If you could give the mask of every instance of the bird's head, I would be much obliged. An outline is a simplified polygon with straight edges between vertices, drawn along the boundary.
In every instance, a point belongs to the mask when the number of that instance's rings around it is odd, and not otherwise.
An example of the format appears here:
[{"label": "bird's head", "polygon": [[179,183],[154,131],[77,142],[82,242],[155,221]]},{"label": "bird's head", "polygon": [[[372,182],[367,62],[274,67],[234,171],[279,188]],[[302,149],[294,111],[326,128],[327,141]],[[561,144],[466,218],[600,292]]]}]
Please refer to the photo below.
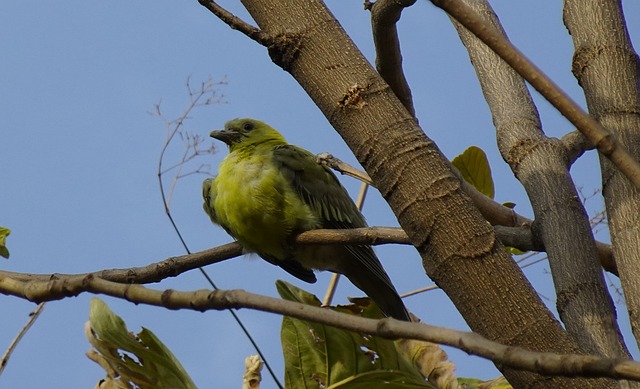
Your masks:
[{"label": "bird's head", "polygon": [[227,144],[230,151],[267,142],[271,142],[277,144],[286,144],[284,137],[276,130],[265,123],[254,119],[246,118],[238,118],[226,122],[223,130],[215,130],[210,133],[210,137],[217,139]]}]

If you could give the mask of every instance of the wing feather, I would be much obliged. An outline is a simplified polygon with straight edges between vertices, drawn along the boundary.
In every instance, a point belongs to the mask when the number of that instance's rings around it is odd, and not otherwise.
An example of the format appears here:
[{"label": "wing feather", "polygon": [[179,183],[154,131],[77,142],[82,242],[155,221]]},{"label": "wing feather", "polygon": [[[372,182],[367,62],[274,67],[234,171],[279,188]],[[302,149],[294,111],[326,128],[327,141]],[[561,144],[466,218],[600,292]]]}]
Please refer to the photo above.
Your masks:
[{"label": "wing feather", "polygon": [[[280,165],[280,169],[290,182],[299,195],[304,201],[316,214],[321,216],[323,228],[332,229],[345,229],[367,227],[367,223],[345,189],[330,169],[316,162],[315,156],[308,151],[292,145],[282,145],[275,148],[274,153],[274,162]],[[371,247],[367,245],[351,245],[345,246],[353,258],[377,277],[382,280],[395,292],[395,289]]]},{"label": "wing feather", "polygon": [[220,224],[218,223],[214,207],[215,197],[216,199],[217,192],[215,184],[215,178],[208,178],[203,181],[202,193],[204,202],[203,203],[203,207],[204,211],[208,214],[214,224]]}]

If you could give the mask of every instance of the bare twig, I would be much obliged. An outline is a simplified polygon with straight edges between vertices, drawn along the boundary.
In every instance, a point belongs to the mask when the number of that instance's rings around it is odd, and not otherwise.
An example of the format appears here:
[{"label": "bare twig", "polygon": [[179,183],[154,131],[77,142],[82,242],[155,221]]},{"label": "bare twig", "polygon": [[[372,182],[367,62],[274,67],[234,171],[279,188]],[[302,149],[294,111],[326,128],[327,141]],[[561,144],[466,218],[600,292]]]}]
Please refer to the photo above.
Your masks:
[{"label": "bare twig", "polygon": [[441,8],[481,40],[497,54],[549,101],[555,108],[581,131],[597,149],[611,161],[636,187],[640,189],[640,165],[618,142],[615,137],[596,120],[587,113],[514,46],[498,31],[484,22],[469,6],[460,1],[448,0],[431,0],[433,4]]},{"label": "bare twig", "polygon": [[210,11],[230,27],[230,28],[241,32],[251,39],[265,46],[269,45],[269,42],[264,35],[261,30],[249,24],[231,13],[213,1],[209,0],[199,0],[199,3]]},{"label": "bare twig", "polygon": [[40,315],[46,303],[43,302],[38,305],[34,311],[30,313],[29,318],[27,322],[12,341],[0,360],[0,376],[8,363],[8,362],[11,355],[17,346],[20,341],[26,333],[36,321]]},{"label": "bare twig", "polygon": [[[171,200],[177,181],[180,177],[198,172],[202,172],[202,167],[207,165],[201,165],[193,171],[186,173],[181,172],[187,162],[198,156],[212,154],[214,151],[214,145],[204,148],[202,147],[203,141],[202,137],[197,134],[193,134],[183,130],[184,124],[193,110],[199,107],[222,103],[225,95],[219,94],[216,88],[221,85],[227,84],[225,80],[214,82],[210,78],[200,84],[199,88],[192,87],[190,79],[188,77],[186,84],[189,96],[189,103],[180,116],[176,119],[168,119],[161,113],[160,103],[156,104],[153,115],[157,116],[163,120],[165,124],[165,140],[160,153],[157,172],[165,209],[165,212],[169,212],[170,204]],[[163,168],[165,155],[171,143],[177,135],[183,140],[184,150],[180,161],[167,168]],[[162,176],[173,170],[177,171],[170,185],[168,195],[165,192]]]},{"label": "bare twig", "polygon": [[400,338],[422,340],[451,346],[491,360],[497,364],[544,375],[603,377],[640,381],[640,363],[628,360],[623,360],[584,355],[536,352],[491,341],[475,333],[460,331],[418,323],[405,322],[387,318],[379,320],[369,319],[285,300],[252,294],[241,290],[223,291],[212,291],[204,290],[185,292],[173,290],[153,290],[140,285],[130,285],[111,282],[93,276],[73,277],[62,280],[34,282],[25,282],[11,279],[0,274],[0,292],[36,301],[51,300],[74,296],[87,292],[107,295],[127,300],[134,303],[165,307],[172,310],[183,309],[202,311],[236,308],[249,308],[312,321],[348,330],[395,339]]},{"label": "bare twig", "polygon": [[436,285],[432,285],[425,287],[421,288],[402,294],[401,297],[403,298],[415,295],[429,291],[436,290],[440,288]]}]

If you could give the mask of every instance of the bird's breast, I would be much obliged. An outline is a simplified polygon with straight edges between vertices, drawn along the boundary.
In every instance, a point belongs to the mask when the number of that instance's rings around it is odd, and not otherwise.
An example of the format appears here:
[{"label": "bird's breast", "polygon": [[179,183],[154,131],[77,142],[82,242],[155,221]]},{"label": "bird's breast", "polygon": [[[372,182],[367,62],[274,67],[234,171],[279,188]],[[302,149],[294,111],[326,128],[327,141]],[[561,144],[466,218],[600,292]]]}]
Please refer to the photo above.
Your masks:
[{"label": "bird's breast", "polygon": [[283,260],[286,256],[287,239],[295,231],[302,231],[317,227],[318,222],[307,205],[298,197],[291,185],[272,162],[269,155],[255,155],[241,158],[232,153],[222,162],[217,179],[217,196],[215,200],[215,209],[219,223],[229,231],[247,250],[269,254]]}]

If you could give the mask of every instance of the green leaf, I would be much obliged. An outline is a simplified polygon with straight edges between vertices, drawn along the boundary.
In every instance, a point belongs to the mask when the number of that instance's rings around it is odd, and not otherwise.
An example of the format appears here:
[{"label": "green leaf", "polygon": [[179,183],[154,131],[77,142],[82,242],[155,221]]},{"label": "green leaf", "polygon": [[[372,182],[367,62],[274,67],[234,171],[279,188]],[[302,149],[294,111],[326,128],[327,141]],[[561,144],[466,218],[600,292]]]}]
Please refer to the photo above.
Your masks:
[{"label": "green leaf", "polygon": [[4,258],[8,259],[10,255],[8,250],[6,246],[6,239],[9,234],[10,236],[11,230],[9,229],[4,227],[0,227],[0,256],[4,257]]},{"label": "green leaf", "polygon": [[115,388],[133,388],[146,389],[161,388],[184,389],[196,389],[195,385],[179,362],[166,346],[149,330],[144,328],[136,335],[129,332],[123,320],[109,309],[107,305],[99,299],[93,298],[90,304],[90,319],[86,326],[86,334],[94,349],[89,353],[89,357],[105,368],[107,375],[106,381]]},{"label": "green leaf", "polygon": [[494,191],[494,184],[491,175],[491,170],[486,155],[483,150],[475,146],[472,146],[468,148],[461,154],[453,159],[452,163],[460,172],[465,180],[486,196],[493,199],[495,194]]},{"label": "green leaf", "polygon": [[[423,378],[419,371],[397,349],[394,341],[374,336],[344,330],[320,324],[296,319],[284,316],[282,324],[281,335],[285,364],[285,387],[290,388],[315,388],[319,387],[332,388],[370,388],[373,382],[389,382],[389,388],[434,388],[431,384]],[[278,281],[276,285],[279,293],[283,299],[320,307],[321,303],[316,297],[283,281]],[[367,305],[331,308],[342,312],[354,314],[358,310],[366,315],[372,314],[379,318],[380,313],[377,307],[367,300]]]},{"label": "green leaf", "polygon": [[514,247],[513,247],[507,246],[509,247],[506,247],[509,252],[513,255],[522,255],[528,253],[528,251],[522,251]]}]

